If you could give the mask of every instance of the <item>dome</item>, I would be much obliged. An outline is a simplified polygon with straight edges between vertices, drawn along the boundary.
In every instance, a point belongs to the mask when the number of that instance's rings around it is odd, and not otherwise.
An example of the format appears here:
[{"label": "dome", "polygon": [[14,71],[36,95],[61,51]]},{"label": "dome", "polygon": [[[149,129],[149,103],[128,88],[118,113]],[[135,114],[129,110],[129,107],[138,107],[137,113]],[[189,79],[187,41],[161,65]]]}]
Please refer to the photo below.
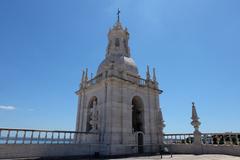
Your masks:
[{"label": "dome", "polygon": [[129,57],[121,56],[120,57],[116,56],[113,56],[105,58],[99,66],[97,71],[97,75],[98,75],[111,68],[114,68],[112,69],[122,72],[120,71],[124,71],[134,75],[138,75],[138,70],[136,65],[133,59]]}]

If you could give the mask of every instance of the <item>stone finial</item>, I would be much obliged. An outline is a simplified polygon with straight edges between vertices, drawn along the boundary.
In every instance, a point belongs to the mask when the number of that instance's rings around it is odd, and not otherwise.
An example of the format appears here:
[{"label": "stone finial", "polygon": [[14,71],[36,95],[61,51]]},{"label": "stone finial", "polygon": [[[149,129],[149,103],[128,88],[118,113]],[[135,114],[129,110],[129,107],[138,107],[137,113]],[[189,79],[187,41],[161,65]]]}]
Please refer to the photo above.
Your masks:
[{"label": "stone finial", "polygon": [[195,104],[196,103],[192,102],[192,118],[191,116],[192,122],[191,123],[195,129],[195,131],[198,131],[199,127],[201,124],[199,120],[199,119],[196,109]]},{"label": "stone finial", "polygon": [[196,103],[192,102],[192,115],[191,119],[192,119],[191,125],[193,126],[195,130],[194,131],[194,140],[193,144],[198,145],[200,145],[202,143],[201,140],[201,132],[199,131],[199,127],[201,124],[199,120],[199,117],[198,117],[196,109],[195,104]]},{"label": "stone finial", "polygon": [[84,80],[85,72],[83,69],[82,73],[82,77],[80,87],[81,85],[81,89],[82,88],[84,84]]},{"label": "stone finial", "polygon": [[153,68],[153,81],[156,82],[156,79],[155,68]]},{"label": "stone finial", "polygon": [[85,77],[85,82],[89,81],[88,80],[88,68],[86,68]]},{"label": "stone finial", "polygon": [[150,74],[149,69],[149,65],[147,65],[146,78],[146,80],[150,80]]}]

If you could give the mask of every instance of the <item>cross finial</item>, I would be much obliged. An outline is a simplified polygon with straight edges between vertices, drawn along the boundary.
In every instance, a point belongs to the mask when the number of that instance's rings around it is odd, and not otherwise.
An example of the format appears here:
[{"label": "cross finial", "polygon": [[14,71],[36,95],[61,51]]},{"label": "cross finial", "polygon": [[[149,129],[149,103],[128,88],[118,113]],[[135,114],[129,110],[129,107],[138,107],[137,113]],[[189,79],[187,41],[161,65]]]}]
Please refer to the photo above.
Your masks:
[{"label": "cross finial", "polygon": [[117,16],[117,22],[121,21],[120,20],[120,9],[118,7]]},{"label": "cross finial", "polygon": [[192,102],[192,106],[195,106],[195,102]]}]

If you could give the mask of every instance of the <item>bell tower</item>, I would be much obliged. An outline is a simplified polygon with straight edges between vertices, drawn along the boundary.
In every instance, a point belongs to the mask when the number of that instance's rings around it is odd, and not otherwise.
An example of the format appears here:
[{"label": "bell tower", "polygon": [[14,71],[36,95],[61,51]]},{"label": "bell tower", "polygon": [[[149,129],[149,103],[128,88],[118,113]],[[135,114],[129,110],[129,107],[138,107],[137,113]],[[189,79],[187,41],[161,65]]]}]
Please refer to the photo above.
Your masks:
[{"label": "bell tower", "polygon": [[153,152],[158,150],[158,145],[162,143],[164,123],[159,102],[159,96],[162,92],[159,88],[155,73],[155,69],[153,69],[153,78],[150,74],[149,67],[147,67],[146,76],[144,79],[139,75],[137,66],[132,58],[131,59],[130,49],[128,45],[129,35],[127,28],[123,28],[120,19],[120,12],[118,9],[117,20],[113,27],[108,31],[108,43],[104,60],[101,63],[98,68],[96,75],[92,79],[88,79],[88,71],[83,71],[82,78],[79,90],[76,93],[78,97],[78,107],[76,123],[76,131],[89,133],[89,135],[82,137],[77,137],[78,143],[88,143],[99,144],[101,149],[101,154],[115,155],[120,154],[130,154],[140,152]]}]

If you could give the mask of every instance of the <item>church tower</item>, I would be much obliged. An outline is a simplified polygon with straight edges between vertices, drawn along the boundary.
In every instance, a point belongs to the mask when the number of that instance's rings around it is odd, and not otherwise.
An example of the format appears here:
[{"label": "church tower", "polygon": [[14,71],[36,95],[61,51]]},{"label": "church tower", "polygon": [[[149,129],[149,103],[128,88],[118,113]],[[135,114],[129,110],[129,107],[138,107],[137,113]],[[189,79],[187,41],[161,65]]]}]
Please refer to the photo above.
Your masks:
[{"label": "church tower", "polygon": [[129,39],[129,34],[127,28],[123,28],[119,18],[119,11],[116,23],[108,32],[108,44],[106,50],[105,58],[99,66],[95,77],[89,80],[88,77],[88,71],[83,71],[80,88],[76,93],[79,98],[76,125],[76,132],[88,132],[87,136],[81,136],[77,137],[79,143],[85,143],[100,144],[100,154],[106,154],[110,155],[121,154],[128,154],[140,152],[153,152],[158,150],[158,145],[162,143],[164,123],[159,103],[159,96],[162,92],[159,88],[155,73],[155,69],[153,69],[153,76],[150,75],[149,67],[147,65],[146,78],[141,78],[138,72],[137,66],[131,57],[130,50],[128,43]]}]

